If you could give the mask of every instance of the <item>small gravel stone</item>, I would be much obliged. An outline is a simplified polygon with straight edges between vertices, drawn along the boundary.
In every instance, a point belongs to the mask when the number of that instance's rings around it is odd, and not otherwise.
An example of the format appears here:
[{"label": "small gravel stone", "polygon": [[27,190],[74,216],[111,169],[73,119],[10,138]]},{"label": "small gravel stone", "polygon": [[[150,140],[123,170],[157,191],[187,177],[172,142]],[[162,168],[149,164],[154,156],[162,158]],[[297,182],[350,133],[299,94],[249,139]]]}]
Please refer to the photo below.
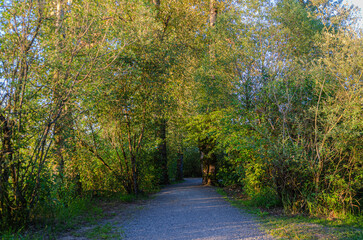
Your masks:
[{"label": "small gravel stone", "polygon": [[158,239],[173,240],[196,239],[214,239],[218,240],[222,239],[226,239],[230,240],[235,239],[266,239],[270,240],[274,239],[259,229],[259,224],[253,216],[243,211],[232,206],[217,193],[213,187],[203,186],[200,179],[185,179],[186,181],[182,183],[166,187],[159,193],[142,209],[136,212],[133,217],[122,226],[121,226],[125,233],[126,239],[135,239],[140,240],[145,239],[149,240]]}]

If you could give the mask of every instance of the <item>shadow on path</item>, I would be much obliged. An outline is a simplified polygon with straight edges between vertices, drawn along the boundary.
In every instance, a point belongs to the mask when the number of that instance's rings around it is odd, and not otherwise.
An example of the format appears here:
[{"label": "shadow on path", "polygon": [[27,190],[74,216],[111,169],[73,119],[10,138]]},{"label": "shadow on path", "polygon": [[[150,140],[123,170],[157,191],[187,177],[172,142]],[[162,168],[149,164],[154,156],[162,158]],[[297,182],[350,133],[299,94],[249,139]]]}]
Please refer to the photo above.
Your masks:
[{"label": "shadow on path", "polygon": [[254,217],[232,206],[217,193],[213,187],[203,186],[201,179],[191,178],[182,183],[165,187],[160,193],[156,194],[155,198],[148,203],[145,208],[137,212],[125,225],[121,226],[125,232],[126,239],[166,239],[171,240],[196,239],[274,239],[259,229],[259,225]]}]

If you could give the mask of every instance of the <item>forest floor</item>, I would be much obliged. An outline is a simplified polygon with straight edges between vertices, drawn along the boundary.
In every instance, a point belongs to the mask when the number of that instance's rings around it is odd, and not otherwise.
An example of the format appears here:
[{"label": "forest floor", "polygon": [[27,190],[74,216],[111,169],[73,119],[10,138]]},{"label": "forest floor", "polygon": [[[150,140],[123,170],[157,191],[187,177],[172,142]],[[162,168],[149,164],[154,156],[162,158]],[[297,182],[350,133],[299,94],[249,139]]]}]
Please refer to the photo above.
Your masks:
[{"label": "forest floor", "polygon": [[167,186],[149,200],[138,201],[130,204],[124,204],[121,206],[110,206],[106,211],[110,217],[98,221],[97,224],[89,225],[59,235],[57,239],[67,240],[74,239],[82,240],[87,239],[159,239],[177,240],[190,239],[274,239],[263,231],[255,216],[238,209],[234,207],[219,194],[217,193],[215,188],[201,185],[201,179],[186,179],[183,183]]}]

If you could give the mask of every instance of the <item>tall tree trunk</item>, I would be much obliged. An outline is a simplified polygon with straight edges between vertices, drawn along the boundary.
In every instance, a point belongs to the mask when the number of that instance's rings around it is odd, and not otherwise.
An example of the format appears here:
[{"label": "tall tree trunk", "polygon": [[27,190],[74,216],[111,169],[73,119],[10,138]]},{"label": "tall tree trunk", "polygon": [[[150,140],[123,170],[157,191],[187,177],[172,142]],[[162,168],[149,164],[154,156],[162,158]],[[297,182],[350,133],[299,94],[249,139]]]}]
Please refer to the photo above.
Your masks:
[{"label": "tall tree trunk", "polygon": [[[169,180],[168,170],[167,143],[166,135],[167,127],[167,121],[163,113],[163,109],[165,105],[165,103],[162,96],[165,94],[164,89],[161,89],[162,93],[163,94],[159,94],[158,98],[159,106],[158,105],[159,111],[159,116],[157,116],[157,132],[156,137],[161,140],[161,141],[158,147],[155,160],[158,162],[161,169],[161,175],[160,184],[162,184],[166,185],[170,183]],[[160,0],[154,0],[152,1],[155,6],[157,11],[157,15],[156,18],[158,19],[160,15]],[[161,40],[162,42],[162,37]]]},{"label": "tall tree trunk", "polygon": [[[64,128],[63,123],[64,119],[62,117],[54,126],[54,143],[56,150],[56,159],[54,167],[54,172],[57,178],[61,183],[63,182],[64,168],[64,158],[63,154],[64,150]],[[62,35],[61,30],[63,15],[64,14],[63,9],[63,0],[57,0],[55,12],[56,18],[55,26],[56,28],[56,39],[57,37],[56,45],[57,55],[56,59],[59,60],[61,59],[61,49]],[[54,101],[57,105],[59,100],[60,102],[62,98],[60,70],[56,67],[54,75],[54,80],[56,83],[54,91]],[[60,115],[63,115],[63,109]]]},{"label": "tall tree trunk", "polygon": [[[210,185],[217,185],[216,174],[216,158],[215,154],[211,153],[211,150],[216,146],[211,139],[207,138],[202,141],[199,147],[201,154],[201,159],[202,174],[203,184]],[[210,0],[210,4],[209,8],[210,14],[209,22],[210,28],[214,28],[217,18],[217,13],[218,13],[216,5],[216,0]],[[211,68],[214,64],[215,58],[214,45],[213,40],[211,40],[209,46],[209,56],[211,64]],[[216,77],[212,74],[210,81],[214,81]]]},{"label": "tall tree trunk", "polygon": [[[216,162],[217,160],[215,154],[209,152],[215,147],[215,144],[208,139],[205,139],[206,142],[202,144],[200,148],[201,152],[201,162],[202,168],[203,184],[212,185],[217,185],[216,170]],[[212,28],[214,27],[216,23],[218,10],[217,9],[215,0],[210,0],[210,27]],[[209,46],[209,50],[211,65],[213,65],[215,60],[214,45],[213,41],[211,41]],[[216,76],[212,75],[210,81],[214,81],[215,77]]]},{"label": "tall tree trunk", "polygon": [[[66,101],[60,104],[61,110],[60,118],[54,126],[54,143],[56,150],[55,172],[56,176],[62,185],[63,184],[65,172],[66,159],[71,159],[75,151],[75,147],[70,147],[69,142],[75,142],[75,140],[68,137],[71,136],[75,136],[72,134],[74,127],[74,123],[72,113],[73,107],[69,101]],[[57,0],[56,13],[56,36],[57,40],[56,45],[57,55],[56,57],[59,65],[63,65],[64,61],[62,55],[63,53],[62,46],[66,36],[62,26],[63,20],[65,18],[64,13],[64,8],[67,7],[67,2],[69,5],[72,1],[61,0]],[[65,93],[64,85],[67,81],[66,77],[62,75],[60,69],[56,66],[54,78],[56,85],[54,91],[54,99],[55,103],[64,101],[64,97]],[[79,186],[78,178],[73,178],[75,184]]]},{"label": "tall tree trunk", "polygon": [[166,135],[167,127],[166,120],[165,118],[161,118],[157,123],[157,132],[156,137],[161,141],[158,147],[156,155],[156,161],[157,165],[159,165],[161,170],[160,183],[166,185],[170,183],[169,178],[168,172],[168,168],[167,163],[168,165],[167,150],[167,146]]}]

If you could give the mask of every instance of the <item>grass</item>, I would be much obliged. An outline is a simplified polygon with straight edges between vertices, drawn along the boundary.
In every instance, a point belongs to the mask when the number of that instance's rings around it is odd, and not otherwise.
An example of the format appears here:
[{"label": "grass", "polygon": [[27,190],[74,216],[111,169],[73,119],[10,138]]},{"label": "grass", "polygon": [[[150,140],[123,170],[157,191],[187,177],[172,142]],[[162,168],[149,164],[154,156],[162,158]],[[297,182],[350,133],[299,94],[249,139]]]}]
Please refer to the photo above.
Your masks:
[{"label": "grass", "polygon": [[58,209],[56,211],[54,219],[48,222],[46,226],[49,226],[50,231],[56,233],[70,230],[75,229],[80,225],[88,224],[92,224],[96,223],[99,219],[103,218],[105,215],[102,209],[98,206],[96,202],[89,198],[83,199],[78,199],[74,201],[66,207],[61,207]]},{"label": "grass", "polygon": [[269,215],[263,218],[263,228],[269,233],[274,236],[279,237],[283,239],[308,239],[345,240],[359,240],[363,239],[363,230],[360,228],[356,228],[352,226],[344,224],[337,226],[332,225],[329,220],[325,220],[313,218],[304,217],[300,216],[291,217],[283,216],[278,217]]},{"label": "grass", "polygon": [[172,179],[171,183],[170,184],[172,185],[181,183],[185,182],[184,178],[183,180],[178,180]]},{"label": "grass", "polygon": [[133,202],[136,200],[137,200],[138,197],[136,195],[132,194],[126,194],[128,195],[123,195],[119,196],[119,200],[122,202],[128,203]]},{"label": "grass", "polygon": [[7,232],[0,232],[0,239],[43,239],[45,238],[54,240],[59,233],[76,229],[80,225],[91,223],[95,223],[96,221],[104,216],[102,209],[92,202],[90,198],[79,198],[66,205],[62,204],[59,204],[50,209],[40,209],[37,221],[28,226],[15,232],[9,229]]},{"label": "grass", "polygon": [[219,188],[216,190],[220,194],[234,206],[242,209],[257,216],[261,222],[262,228],[265,231],[278,239],[290,239],[313,240],[317,239],[336,240],[363,240],[363,217],[352,217],[341,220],[327,220],[329,219],[311,217],[298,215],[293,216],[289,216],[285,214],[273,214],[273,212],[265,211],[257,207],[253,207],[249,200],[238,199],[230,197],[227,194],[223,189]]},{"label": "grass", "polygon": [[103,225],[99,225],[93,228],[85,233],[85,236],[90,239],[123,239],[124,237],[124,231],[117,228],[109,223],[107,223]]},{"label": "grass", "polygon": [[[56,207],[49,209],[42,209],[39,220],[26,228],[15,231],[10,229],[5,232],[0,232],[0,240],[15,239],[55,239],[61,234],[65,232],[75,232],[82,227],[95,225],[102,219],[112,218],[118,214],[113,211],[119,209],[121,204],[129,203],[149,198],[148,194],[141,194],[137,196],[131,194],[127,195],[119,193],[113,193],[115,194],[101,196],[75,199],[70,203],[66,205],[60,204]],[[105,225],[93,227],[91,231],[87,232],[87,237],[93,239],[120,239],[122,234],[119,232],[113,233],[115,232],[112,226],[108,224]]]}]

